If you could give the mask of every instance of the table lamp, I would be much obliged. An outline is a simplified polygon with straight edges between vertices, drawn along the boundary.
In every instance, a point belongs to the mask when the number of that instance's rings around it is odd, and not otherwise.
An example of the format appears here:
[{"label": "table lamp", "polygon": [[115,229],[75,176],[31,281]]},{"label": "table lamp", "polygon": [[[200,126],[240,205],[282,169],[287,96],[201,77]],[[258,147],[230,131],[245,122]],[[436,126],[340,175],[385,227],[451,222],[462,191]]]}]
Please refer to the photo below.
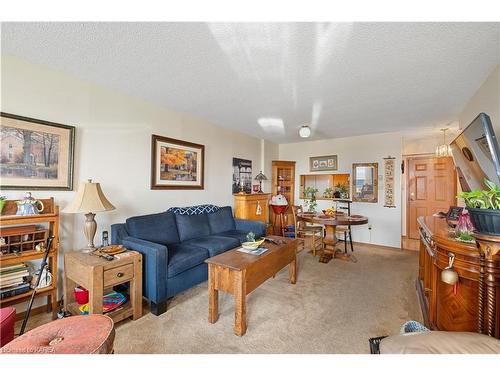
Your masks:
[{"label": "table lamp", "polygon": [[114,210],[115,208],[106,198],[102,191],[99,183],[95,183],[90,179],[86,182],[82,182],[74,199],[68,206],[64,208],[62,212],[69,213],[85,213],[86,220],[85,222],[84,231],[87,241],[87,251],[91,251],[95,249],[94,242],[94,238],[97,228],[97,224],[94,218],[96,212],[100,212]]},{"label": "table lamp", "polygon": [[260,170],[260,172],[255,178],[256,181],[259,181],[259,189],[258,193],[263,193],[262,188],[262,181],[264,180],[268,180],[266,176]]}]

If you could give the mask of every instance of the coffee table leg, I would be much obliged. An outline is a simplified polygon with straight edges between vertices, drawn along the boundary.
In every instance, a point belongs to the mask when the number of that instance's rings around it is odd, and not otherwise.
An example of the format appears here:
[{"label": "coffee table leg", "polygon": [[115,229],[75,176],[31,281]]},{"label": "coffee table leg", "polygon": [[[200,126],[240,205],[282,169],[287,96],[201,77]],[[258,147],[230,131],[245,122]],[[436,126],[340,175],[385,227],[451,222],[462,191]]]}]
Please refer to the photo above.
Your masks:
[{"label": "coffee table leg", "polygon": [[289,265],[289,281],[291,284],[295,284],[296,283],[297,269],[297,264],[296,257]]},{"label": "coffee table leg", "polygon": [[218,319],[218,291],[215,284],[215,266],[209,263],[208,268],[208,287],[209,309],[209,315],[208,319],[210,323],[215,323]]},{"label": "coffee table leg", "polygon": [[246,289],[245,270],[235,272],[234,285],[235,311],[235,320],[234,333],[238,336],[243,336],[246,332],[247,327],[246,322]]}]

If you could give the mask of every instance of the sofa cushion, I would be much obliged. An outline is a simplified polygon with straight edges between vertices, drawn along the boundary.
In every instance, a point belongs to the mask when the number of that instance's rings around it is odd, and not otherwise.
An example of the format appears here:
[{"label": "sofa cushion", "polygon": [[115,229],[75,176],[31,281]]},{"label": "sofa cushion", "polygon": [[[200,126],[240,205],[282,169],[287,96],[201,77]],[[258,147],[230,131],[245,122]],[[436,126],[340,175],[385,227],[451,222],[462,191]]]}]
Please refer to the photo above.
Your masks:
[{"label": "sofa cushion", "polygon": [[180,243],[191,239],[210,235],[210,230],[207,215],[205,214],[191,215],[187,215],[175,214],[176,221],[179,235]]},{"label": "sofa cushion", "polygon": [[431,331],[422,333],[397,335],[386,337],[380,343],[380,353],[383,354],[500,354],[500,340],[481,334],[473,332],[459,332]]},{"label": "sofa cushion", "polygon": [[237,239],[240,243],[247,241],[246,237],[248,233],[249,232],[233,229],[235,230],[231,230],[216,234],[219,236],[228,237],[229,237]]},{"label": "sofa cushion", "polygon": [[217,234],[223,232],[229,231],[235,229],[235,222],[233,217],[232,210],[230,206],[222,207],[217,211],[212,213],[207,214],[210,230],[210,234]]},{"label": "sofa cushion", "polygon": [[197,238],[187,241],[185,244],[203,248],[208,250],[209,256],[212,257],[228,250],[236,247],[240,245],[240,241],[234,238],[218,236],[211,235],[205,237]]},{"label": "sofa cushion", "polygon": [[180,243],[182,244],[169,245],[168,250],[168,256],[167,277],[170,278],[179,274],[204,262],[209,256],[207,249]]},{"label": "sofa cushion", "polygon": [[169,212],[162,212],[162,213],[139,216],[131,217],[126,220],[126,229],[130,236],[144,240],[156,243],[167,245],[180,242],[179,238],[174,214]]}]

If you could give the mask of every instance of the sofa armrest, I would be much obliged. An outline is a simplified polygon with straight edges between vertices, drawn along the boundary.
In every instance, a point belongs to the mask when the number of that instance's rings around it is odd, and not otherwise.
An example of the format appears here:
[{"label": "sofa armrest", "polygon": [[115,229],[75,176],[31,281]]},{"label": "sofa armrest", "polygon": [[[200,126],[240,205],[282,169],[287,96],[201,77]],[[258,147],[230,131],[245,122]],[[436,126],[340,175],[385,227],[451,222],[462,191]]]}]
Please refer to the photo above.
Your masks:
[{"label": "sofa armrest", "polygon": [[129,237],[129,235],[127,231],[126,226],[124,223],[119,223],[117,224],[112,224],[111,227],[111,244],[118,245],[122,244],[123,239],[127,237]]},{"label": "sofa armrest", "polygon": [[236,229],[242,231],[249,232],[253,232],[256,236],[256,238],[265,236],[266,232],[266,224],[262,222],[235,218],[235,221]]},{"label": "sofa armrest", "polygon": [[167,247],[163,245],[135,238],[130,236],[123,239],[122,243],[126,248],[140,252],[143,256],[143,295],[151,301],[155,303],[159,303],[166,300],[166,290],[168,251]]}]

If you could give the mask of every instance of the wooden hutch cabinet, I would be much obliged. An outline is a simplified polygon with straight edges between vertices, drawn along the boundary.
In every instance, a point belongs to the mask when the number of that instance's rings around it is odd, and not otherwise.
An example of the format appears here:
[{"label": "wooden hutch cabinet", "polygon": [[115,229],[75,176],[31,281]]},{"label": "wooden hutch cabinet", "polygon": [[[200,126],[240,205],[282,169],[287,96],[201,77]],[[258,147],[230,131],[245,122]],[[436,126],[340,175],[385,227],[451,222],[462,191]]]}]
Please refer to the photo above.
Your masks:
[{"label": "wooden hutch cabinet", "polygon": [[253,193],[251,194],[233,194],[234,198],[234,217],[240,219],[245,219],[249,220],[260,221],[267,224],[269,221],[269,206],[270,194],[266,193]]},{"label": "wooden hutch cabinet", "polygon": [[[6,200],[3,212],[0,216],[0,236],[2,240],[0,256],[0,267],[6,267],[26,262],[39,260],[43,258],[44,252],[37,250],[36,246],[41,243],[45,243],[48,236],[55,236],[47,260],[49,270],[52,276],[52,281],[50,285],[37,290],[36,297],[47,296],[47,310],[52,312],[53,318],[56,318],[58,302],[57,300],[59,231],[59,207],[54,204],[54,198],[40,199],[44,206],[44,211],[37,215],[23,216],[16,216],[17,204],[15,200]],[[32,293],[32,289],[23,293],[0,299],[0,307],[18,304],[29,299]]]},{"label": "wooden hutch cabinet", "polygon": [[[417,290],[426,326],[433,330],[483,332],[484,323],[487,318],[479,298],[481,271],[482,266],[479,252],[476,244],[459,242],[452,237],[451,230],[444,218],[432,217],[418,217],[418,223],[420,234],[419,273],[416,283]],[[441,273],[449,264],[449,258],[452,253],[455,257],[453,267],[459,276],[459,281],[456,287],[441,281]],[[493,323],[495,327],[493,336],[500,339],[500,284],[500,280],[496,280],[496,310]],[[500,258],[492,263],[496,273],[500,275]],[[483,293],[482,300],[486,298]]]},{"label": "wooden hutch cabinet", "polygon": [[[294,205],[295,183],[295,161],[272,161],[272,196],[282,194],[287,199],[289,207],[285,213],[286,224],[293,224],[292,210],[289,206]],[[275,214],[271,209],[271,223],[275,224]],[[279,233],[281,231],[276,232],[277,229],[275,227],[275,233]]]}]

